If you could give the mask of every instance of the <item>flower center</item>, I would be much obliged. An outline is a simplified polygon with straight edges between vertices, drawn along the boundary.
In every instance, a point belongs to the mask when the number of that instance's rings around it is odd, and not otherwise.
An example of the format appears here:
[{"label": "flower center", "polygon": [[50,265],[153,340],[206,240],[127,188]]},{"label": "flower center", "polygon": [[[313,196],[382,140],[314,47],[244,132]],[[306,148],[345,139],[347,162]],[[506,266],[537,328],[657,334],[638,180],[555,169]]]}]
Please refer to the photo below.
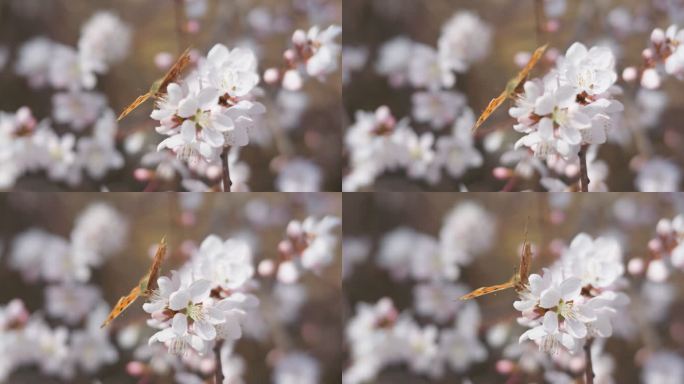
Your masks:
[{"label": "flower center", "polygon": [[201,305],[197,304],[190,303],[186,308],[186,314],[191,320],[196,321],[201,320],[203,317],[202,309]]}]

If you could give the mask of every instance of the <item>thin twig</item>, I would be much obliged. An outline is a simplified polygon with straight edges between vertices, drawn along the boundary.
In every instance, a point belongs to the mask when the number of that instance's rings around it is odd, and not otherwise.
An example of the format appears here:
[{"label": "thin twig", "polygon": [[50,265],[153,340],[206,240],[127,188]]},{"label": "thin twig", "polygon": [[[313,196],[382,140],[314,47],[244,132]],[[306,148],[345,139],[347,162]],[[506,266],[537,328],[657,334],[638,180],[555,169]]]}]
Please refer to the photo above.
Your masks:
[{"label": "thin twig", "polygon": [[225,146],[220,156],[222,164],[222,168],[223,172],[222,171],[223,191],[226,192],[231,192],[231,187],[230,172],[228,158],[229,148]]},{"label": "thin twig", "polygon": [[588,339],[584,345],[585,359],[585,378],[586,384],[594,384],[594,376],[592,360],[591,351],[591,346],[593,342],[593,339]]},{"label": "thin twig", "polygon": [[215,384],[223,384],[224,378],[222,367],[221,354],[221,349],[223,344],[223,340],[221,340],[216,342],[214,349],[215,359]]},{"label": "thin twig", "polygon": [[582,145],[579,152],[580,168],[580,188],[581,192],[588,192],[588,188],[590,181],[588,175],[586,155],[588,149],[588,145]]}]

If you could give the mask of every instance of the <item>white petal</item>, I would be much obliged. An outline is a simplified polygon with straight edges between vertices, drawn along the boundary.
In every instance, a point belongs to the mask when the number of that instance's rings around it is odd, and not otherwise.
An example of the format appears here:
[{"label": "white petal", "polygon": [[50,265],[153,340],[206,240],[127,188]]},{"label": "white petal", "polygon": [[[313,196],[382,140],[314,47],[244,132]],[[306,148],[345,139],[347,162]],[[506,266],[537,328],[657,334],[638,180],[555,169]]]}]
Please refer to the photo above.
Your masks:
[{"label": "white petal", "polygon": [[558,290],[554,288],[550,288],[542,292],[540,299],[540,306],[543,308],[551,308],[556,307],[559,303],[561,296]]},{"label": "white petal", "polygon": [[193,303],[199,303],[203,301],[208,297],[210,293],[211,284],[210,280],[202,279],[194,282],[190,285],[189,289],[191,297]]},{"label": "white petal", "polygon": [[190,301],[190,295],[187,290],[183,289],[175,292],[170,295],[169,304],[169,308],[173,310],[180,310],[186,307]]},{"label": "white petal", "polygon": [[173,318],[172,322],[172,326],[173,332],[177,335],[183,335],[187,332],[187,328],[188,324],[186,315],[181,313],[177,313]]},{"label": "white petal", "polygon": [[555,101],[552,95],[547,94],[541,97],[536,100],[534,110],[535,114],[542,116],[550,114],[553,112],[555,105]]},{"label": "white petal", "polygon": [[187,143],[189,143],[195,140],[196,134],[196,130],[195,123],[190,120],[185,120],[187,121],[184,121],[181,127],[181,136],[183,140]]},{"label": "white petal", "polygon": [[578,278],[573,277],[565,280],[561,283],[560,288],[561,296],[563,300],[567,301],[572,300],[580,295],[582,287],[582,281]]},{"label": "white petal", "polygon": [[586,325],[582,322],[578,320],[572,319],[565,319],[565,324],[569,332],[573,337],[578,338],[584,338],[587,334],[587,330]]},{"label": "white petal", "polygon": [[543,325],[544,329],[548,334],[552,334],[556,332],[558,328],[558,316],[555,312],[551,311],[548,311],[544,316],[543,321]]},{"label": "white petal", "polygon": [[197,100],[193,97],[189,97],[181,101],[179,105],[178,115],[181,117],[186,118],[193,116],[197,111],[199,107]]},{"label": "white petal", "polygon": [[198,95],[199,107],[205,110],[218,103],[218,89],[211,87],[209,87],[202,90]]},{"label": "white petal", "polygon": [[203,339],[208,341],[213,340],[216,336],[216,331],[213,325],[206,321],[202,320],[194,322],[194,329],[198,336],[199,336]]}]

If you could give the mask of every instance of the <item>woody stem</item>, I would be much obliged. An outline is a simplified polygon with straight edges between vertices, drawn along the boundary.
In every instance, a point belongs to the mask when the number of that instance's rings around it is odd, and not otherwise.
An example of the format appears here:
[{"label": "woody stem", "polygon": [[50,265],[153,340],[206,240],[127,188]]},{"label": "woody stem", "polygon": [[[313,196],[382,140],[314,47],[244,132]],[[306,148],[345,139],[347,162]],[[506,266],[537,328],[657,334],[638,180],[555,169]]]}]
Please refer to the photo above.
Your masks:
[{"label": "woody stem", "polygon": [[594,340],[590,338],[586,342],[584,346],[585,358],[585,380],[586,384],[594,384],[594,376],[592,360],[591,353],[591,346]]},{"label": "woody stem", "polygon": [[230,170],[229,168],[228,157],[229,147],[224,147],[222,152],[220,156],[222,165],[222,172],[223,192],[230,192],[231,190]]},{"label": "woody stem", "polygon": [[588,149],[588,145],[582,145],[578,154],[580,162],[580,186],[581,192],[588,192],[588,188],[590,181],[588,175],[586,155]]},{"label": "woody stem", "polygon": [[214,348],[215,360],[215,384],[222,384],[224,380],[223,369],[222,371],[221,352],[221,348],[223,344],[223,340],[217,341]]}]

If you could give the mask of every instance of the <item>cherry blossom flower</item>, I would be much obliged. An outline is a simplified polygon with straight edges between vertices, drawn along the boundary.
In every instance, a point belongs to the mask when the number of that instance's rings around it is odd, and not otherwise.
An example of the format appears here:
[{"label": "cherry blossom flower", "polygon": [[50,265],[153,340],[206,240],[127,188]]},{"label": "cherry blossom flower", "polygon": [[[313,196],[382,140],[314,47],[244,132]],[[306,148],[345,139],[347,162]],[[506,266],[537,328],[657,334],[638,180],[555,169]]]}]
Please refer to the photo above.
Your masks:
[{"label": "cherry blossom flower", "polygon": [[615,64],[614,56],[608,48],[594,47],[588,50],[582,43],[576,43],[568,48],[565,57],[559,59],[557,69],[552,71],[541,80],[536,79],[526,82],[524,86],[524,94],[516,101],[516,105],[508,113],[518,121],[514,129],[525,134],[516,144],[516,148],[528,146],[537,156],[547,159],[556,155],[568,160],[576,160],[580,145],[601,144],[605,142],[612,124],[613,116],[623,109],[623,105],[611,97],[615,92],[613,85],[617,79],[614,68]]},{"label": "cherry blossom flower", "polygon": [[320,366],[316,359],[307,354],[300,352],[290,352],[277,361],[273,375],[273,382],[276,384],[293,384],[297,383],[308,384],[314,384],[320,382]]},{"label": "cherry blossom flower", "polygon": [[472,63],[482,60],[489,53],[491,42],[492,32],[491,28],[480,19],[475,13],[467,11],[463,11],[457,13],[442,26],[442,31],[438,42],[440,61],[444,67],[457,72],[465,72]]}]

